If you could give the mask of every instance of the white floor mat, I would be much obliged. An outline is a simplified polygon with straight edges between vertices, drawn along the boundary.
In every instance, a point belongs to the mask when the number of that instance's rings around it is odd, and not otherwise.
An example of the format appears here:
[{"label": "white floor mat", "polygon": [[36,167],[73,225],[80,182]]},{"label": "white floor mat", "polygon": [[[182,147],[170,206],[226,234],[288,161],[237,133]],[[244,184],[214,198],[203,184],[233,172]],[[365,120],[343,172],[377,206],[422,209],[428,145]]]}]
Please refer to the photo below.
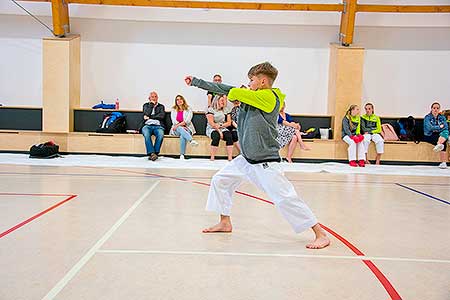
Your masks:
[{"label": "white floor mat", "polygon": [[[165,168],[188,169],[197,169],[218,170],[228,162],[225,160],[210,161],[209,159],[200,159],[194,158],[186,160],[182,160],[166,157],[161,157],[155,162],[149,160],[145,157],[116,156],[100,155],[64,155],[63,157],[52,159],[30,159],[27,154],[18,154],[0,153],[0,164],[60,166],[79,166],[102,167],[141,168]],[[323,172],[345,174],[368,174],[391,175],[428,176],[443,176],[450,177],[450,169],[440,169],[436,166],[420,166],[386,165],[377,166],[375,165],[369,165],[364,168],[355,168],[343,163],[338,163],[331,162],[327,163],[281,163],[286,172],[301,172],[310,173]]]}]

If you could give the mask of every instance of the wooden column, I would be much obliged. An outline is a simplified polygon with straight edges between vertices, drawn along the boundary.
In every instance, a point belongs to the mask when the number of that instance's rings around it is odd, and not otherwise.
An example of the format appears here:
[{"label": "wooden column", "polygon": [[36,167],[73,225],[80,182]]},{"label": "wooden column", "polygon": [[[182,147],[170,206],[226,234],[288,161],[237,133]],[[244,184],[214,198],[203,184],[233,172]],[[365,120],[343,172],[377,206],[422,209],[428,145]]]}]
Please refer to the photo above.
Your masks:
[{"label": "wooden column", "polygon": [[[365,49],[360,47],[346,47],[335,44],[330,44],[330,51],[329,73],[328,96],[328,114],[333,115],[332,125],[334,134],[333,135],[335,140],[341,140],[342,120],[348,108],[352,103],[361,106],[364,57]],[[336,152],[337,158],[342,156],[341,146]]]},{"label": "wooden column", "polygon": [[43,132],[68,132],[73,131],[73,109],[79,107],[80,101],[80,35],[74,35],[63,38],[43,38]]}]

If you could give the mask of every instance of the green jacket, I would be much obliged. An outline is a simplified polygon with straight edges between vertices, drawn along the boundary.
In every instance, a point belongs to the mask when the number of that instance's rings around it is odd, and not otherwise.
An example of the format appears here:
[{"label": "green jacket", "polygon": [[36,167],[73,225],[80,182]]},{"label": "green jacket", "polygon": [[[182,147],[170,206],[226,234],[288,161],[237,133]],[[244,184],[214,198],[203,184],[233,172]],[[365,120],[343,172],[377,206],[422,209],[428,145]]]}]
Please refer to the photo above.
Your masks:
[{"label": "green jacket", "polygon": [[375,134],[380,134],[381,132],[381,121],[379,117],[374,114],[373,114],[369,116],[365,114],[366,115],[361,116],[361,131],[364,135],[364,133]]}]

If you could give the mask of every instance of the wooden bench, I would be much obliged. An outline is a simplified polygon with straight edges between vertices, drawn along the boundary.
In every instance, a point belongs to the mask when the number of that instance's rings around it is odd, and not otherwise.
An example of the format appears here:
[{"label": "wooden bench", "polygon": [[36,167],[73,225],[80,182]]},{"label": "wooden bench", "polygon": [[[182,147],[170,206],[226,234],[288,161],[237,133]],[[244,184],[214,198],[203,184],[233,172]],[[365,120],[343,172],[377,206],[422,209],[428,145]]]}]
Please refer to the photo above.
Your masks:
[{"label": "wooden bench", "polygon": [[[49,140],[53,140],[60,145],[60,151],[64,153],[83,153],[145,155],[144,137],[140,134],[101,134],[93,132],[98,126],[107,110],[78,109],[74,111],[75,127],[78,132],[62,133],[42,132],[42,109],[33,107],[0,107],[0,151],[28,151],[31,145],[44,142]],[[438,154],[432,151],[433,146],[424,142],[418,143],[397,141],[399,142],[385,142],[385,152],[382,157],[383,161],[420,162],[437,162],[439,158]],[[300,150],[298,146],[294,153],[293,159],[342,160],[347,160],[347,144],[340,139],[340,133],[338,133],[335,140],[324,140],[318,139],[304,140],[313,149],[309,151]],[[204,133],[206,126],[206,118],[203,112],[196,112],[194,116],[198,133],[194,137],[199,143],[198,147],[187,147],[187,155],[203,157],[208,157],[210,152],[210,140]],[[311,116],[293,115],[294,119],[302,124],[303,128],[314,127],[328,127],[331,123],[331,116]],[[166,135],[161,150],[163,155],[179,155],[179,138]],[[135,126],[142,117],[142,112],[135,110],[123,110],[129,119],[129,128]],[[226,156],[226,150],[222,141],[217,156]],[[372,142],[369,151],[369,158],[374,160],[375,152],[374,144]],[[287,147],[279,151],[282,157],[286,157]],[[166,120],[170,119],[170,115],[166,113]],[[393,120],[397,118],[389,118]]]},{"label": "wooden bench", "polygon": [[[60,145],[60,151],[64,153],[84,153],[138,155],[145,155],[144,137],[140,134],[105,134],[78,132],[64,133],[57,133],[34,131],[10,130],[0,130],[0,150],[5,152],[28,151],[31,145],[44,142],[49,140],[53,140]],[[412,142],[385,142],[385,153],[381,159],[385,161],[414,162],[438,162],[438,154],[432,151],[433,146],[423,142],[416,144]],[[347,144],[340,140],[325,140],[316,139],[304,141],[313,149],[309,151],[300,150],[297,146],[293,158],[298,159],[331,160],[347,160]],[[210,152],[210,139],[205,136],[194,136],[199,143],[198,147],[187,147],[187,155],[202,157],[208,157]],[[171,136],[165,136],[161,151],[162,155],[179,156],[179,138]],[[222,141],[217,156],[226,156],[226,150]],[[375,151],[373,142],[369,151],[369,158],[374,159]],[[286,157],[286,147],[280,151],[281,156]],[[237,155],[236,148],[234,154]]]}]

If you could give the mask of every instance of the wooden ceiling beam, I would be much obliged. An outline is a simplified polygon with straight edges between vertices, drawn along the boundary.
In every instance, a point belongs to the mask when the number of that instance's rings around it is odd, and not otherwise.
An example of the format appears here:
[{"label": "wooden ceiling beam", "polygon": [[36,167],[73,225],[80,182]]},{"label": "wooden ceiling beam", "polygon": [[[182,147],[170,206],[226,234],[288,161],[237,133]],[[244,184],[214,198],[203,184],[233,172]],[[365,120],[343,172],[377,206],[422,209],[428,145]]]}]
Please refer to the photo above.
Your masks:
[{"label": "wooden ceiling beam", "polygon": [[438,5],[430,6],[408,5],[357,5],[357,12],[361,12],[384,13],[450,13],[450,5]]},{"label": "wooden ceiling beam", "polygon": [[62,37],[70,33],[69,17],[69,13],[67,0],[51,0],[52,6],[53,32],[55,36]]},{"label": "wooden ceiling beam", "polygon": [[353,43],[353,37],[355,25],[356,14],[357,0],[344,0],[344,9],[341,14],[341,18],[339,38],[341,45],[348,46]]},{"label": "wooden ceiling beam", "polygon": [[[177,0],[66,0],[67,3],[80,4],[114,5],[129,6],[171,7],[198,8],[225,9],[260,10],[287,10],[310,11],[329,11],[342,12],[344,8],[344,4],[307,4],[285,3],[269,3],[247,2],[227,2],[205,1]],[[422,5],[385,5],[371,4],[363,5],[357,4],[356,8],[356,12],[391,13],[450,13],[450,5],[434,5],[430,6]],[[52,0],[20,0],[18,1],[39,2],[52,2]]]},{"label": "wooden ceiling beam", "polygon": [[[342,4],[308,4],[286,3],[272,3],[250,2],[227,2],[205,1],[175,0],[66,0],[71,4],[86,4],[107,5],[130,6],[155,7],[193,8],[214,9],[224,9],[247,10],[264,10],[295,11],[319,11],[340,12],[344,9]],[[50,2],[53,0],[26,0],[24,1],[41,2]]]}]

